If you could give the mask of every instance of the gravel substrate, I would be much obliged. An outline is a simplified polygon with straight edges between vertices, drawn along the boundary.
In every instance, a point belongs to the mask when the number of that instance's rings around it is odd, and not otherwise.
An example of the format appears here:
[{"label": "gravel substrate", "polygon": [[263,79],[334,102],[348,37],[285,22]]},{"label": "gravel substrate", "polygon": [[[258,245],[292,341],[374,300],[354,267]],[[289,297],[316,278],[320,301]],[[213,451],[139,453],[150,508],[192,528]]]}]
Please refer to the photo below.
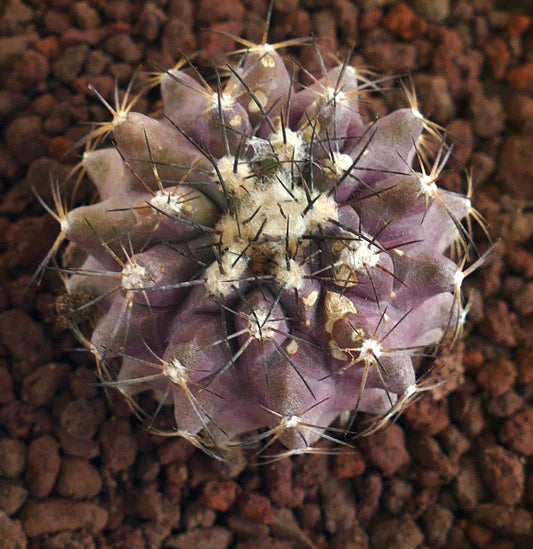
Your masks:
[{"label": "gravel substrate", "polygon": [[[476,183],[474,203],[485,217],[497,242],[488,263],[464,283],[472,304],[465,342],[438,361],[450,384],[416,402],[394,426],[355,442],[356,450],[333,456],[305,455],[260,466],[253,458],[228,467],[213,461],[182,440],[156,437],[142,428],[119,398],[98,388],[91,358],[81,351],[74,337],[55,322],[52,305],[60,285],[56,272],[47,272],[40,287],[26,285],[57,235],[57,224],[44,212],[31,189],[50,203],[50,175],[63,181],[80,156],[75,144],[87,133],[87,123],[106,120],[106,111],[88,87],[89,82],[110,100],[116,83],[124,89],[138,68],[136,82],[143,84],[144,72],[174,65],[181,52],[193,54],[207,77],[212,64],[237,46],[225,32],[261,41],[267,0],[84,0],[9,0],[0,3],[0,369],[0,546],[4,549],[274,548],[393,549],[474,548],[507,549],[532,547],[533,455],[533,250],[533,24],[524,3],[487,0],[290,0],[275,2],[269,41],[315,35],[324,51],[345,53],[355,44],[354,62],[388,76],[410,73],[424,112],[447,129],[455,151],[442,185],[450,189],[464,188],[465,172],[472,167]],[[406,102],[399,84],[394,90],[373,96],[365,105],[369,114],[381,114]],[[289,52],[312,72],[319,62],[312,47],[302,47]],[[156,90],[138,102],[137,109],[158,112],[158,94]],[[79,200],[91,199],[91,188],[83,182],[76,191]],[[482,231],[475,230],[481,252],[491,246]]]}]

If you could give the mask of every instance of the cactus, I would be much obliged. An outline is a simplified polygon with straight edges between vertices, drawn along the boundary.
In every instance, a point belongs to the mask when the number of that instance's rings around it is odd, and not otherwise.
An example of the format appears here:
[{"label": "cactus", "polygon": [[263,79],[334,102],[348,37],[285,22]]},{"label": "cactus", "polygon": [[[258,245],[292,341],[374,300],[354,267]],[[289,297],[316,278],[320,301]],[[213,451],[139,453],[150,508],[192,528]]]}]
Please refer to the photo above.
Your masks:
[{"label": "cactus", "polygon": [[[442,139],[433,164],[429,169],[423,148],[440,130],[421,115],[411,93],[409,105],[370,123],[363,121],[359,106],[361,94],[377,86],[347,61],[314,77],[312,85],[297,87],[276,45],[250,45],[219,83],[210,87],[185,61],[159,75],[164,114],[157,118],[134,112],[130,97],[110,108],[113,118],[93,131],[88,141],[99,142],[109,133],[113,146],[87,148],[81,165],[96,187],[100,201],[67,211],[55,196],[61,231],[51,255],[65,238],[83,259],[64,268],[66,293],[61,304],[76,303],[66,320],[94,355],[104,383],[120,390],[142,418],[144,413],[135,396],[149,390],[161,406],[172,406],[176,427],[166,434],[181,435],[220,459],[235,445],[254,444],[260,452],[279,440],[289,454],[308,452],[319,439],[336,440],[333,422],[348,411],[371,413],[389,419],[424,387],[416,379],[413,358],[428,348],[448,343],[459,334],[465,318],[461,292],[462,281],[481,260],[465,268],[472,246],[466,221],[475,214],[469,197],[444,190],[437,185],[451,150]],[[92,334],[77,326],[91,310]]]}]

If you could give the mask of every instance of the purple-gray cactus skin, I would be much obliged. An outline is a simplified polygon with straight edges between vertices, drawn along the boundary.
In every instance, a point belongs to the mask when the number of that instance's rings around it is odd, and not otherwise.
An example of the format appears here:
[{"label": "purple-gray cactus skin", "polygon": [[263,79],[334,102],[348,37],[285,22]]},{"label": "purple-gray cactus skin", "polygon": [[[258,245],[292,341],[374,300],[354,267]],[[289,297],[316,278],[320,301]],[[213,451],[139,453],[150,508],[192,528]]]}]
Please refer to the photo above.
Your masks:
[{"label": "purple-gray cactus skin", "polygon": [[[86,261],[66,278],[66,293],[94,297],[94,329],[89,338],[76,331],[96,357],[105,382],[116,386],[132,403],[137,393],[150,390],[162,405],[174,407],[175,432],[220,458],[235,444],[255,442],[260,451],[278,439],[290,453],[308,452],[319,438],[334,439],[328,428],[340,415],[353,410],[389,417],[418,390],[412,356],[454,337],[465,321],[460,292],[469,237],[461,222],[474,212],[469,197],[440,189],[437,183],[450,149],[442,142],[433,169],[423,169],[423,141],[438,131],[419,112],[415,102],[371,123],[364,123],[359,110],[360,94],[374,85],[346,62],[317,77],[312,85],[297,89],[276,47],[264,44],[248,48],[223,85],[213,90],[181,66],[160,75],[164,114],[157,119],[133,111],[129,103],[113,109],[113,120],[94,132],[95,139],[110,131],[114,146],[85,152],[82,166],[95,185],[101,201],[55,215],[61,223],[61,237],[85,252]],[[459,251],[457,263],[450,258],[450,249]],[[112,381],[107,377],[115,365],[117,372]]]}]

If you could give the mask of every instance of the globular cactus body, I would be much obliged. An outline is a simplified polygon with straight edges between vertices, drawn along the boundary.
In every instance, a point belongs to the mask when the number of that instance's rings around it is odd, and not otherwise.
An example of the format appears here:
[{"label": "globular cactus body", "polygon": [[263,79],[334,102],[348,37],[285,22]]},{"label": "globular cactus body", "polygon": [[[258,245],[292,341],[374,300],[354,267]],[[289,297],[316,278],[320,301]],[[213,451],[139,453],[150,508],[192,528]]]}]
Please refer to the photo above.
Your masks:
[{"label": "globular cactus body", "polygon": [[100,202],[72,210],[61,218],[62,235],[86,253],[86,261],[67,278],[67,292],[95,297],[94,332],[86,340],[106,376],[118,363],[115,384],[130,400],[139,392],[150,390],[163,405],[173,406],[177,432],[219,455],[253,431],[255,442],[277,439],[291,452],[307,451],[320,437],[331,438],[326,429],[344,412],[353,410],[387,415],[416,385],[413,356],[453,335],[464,319],[459,290],[464,274],[448,253],[464,233],[461,223],[472,211],[469,197],[439,189],[436,183],[448,150],[442,145],[434,168],[426,174],[419,150],[430,126],[415,107],[402,108],[370,124],[364,122],[359,109],[359,96],[370,84],[347,62],[327,71],[310,86],[296,89],[283,60],[273,46],[259,45],[248,49],[222,86],[210,88],[181,67],[163,73],[160,78],[164,115],[154,119],[126,108],[116,110],[108,127],[116,146],[85,152],[82,164],[98,190]]}]

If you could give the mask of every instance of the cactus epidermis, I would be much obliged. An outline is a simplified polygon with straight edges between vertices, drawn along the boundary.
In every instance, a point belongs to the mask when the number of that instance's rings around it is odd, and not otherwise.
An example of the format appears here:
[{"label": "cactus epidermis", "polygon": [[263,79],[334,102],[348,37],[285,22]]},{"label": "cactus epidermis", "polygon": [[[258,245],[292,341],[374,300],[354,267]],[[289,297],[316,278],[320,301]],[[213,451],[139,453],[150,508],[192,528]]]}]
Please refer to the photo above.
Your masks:
[{"label": "cactus epidermis", "polygon": [[[473,211],[469,197],[440,189],[437,183],[450,150],[442,139],[432,169],[426,169],[422,144],[439,132],[421,115],[411,95],[411,104],[368,124],[360,114],[360,95],[374,85],[346,61],[317,77],[311,85],[297,87],[276,47],[264,44],[248,48],[223,82],[210,87],[183,63],[160,75],[164,114],[157,119],[132,111],[133,101],[112,109],[113,120],[96,129],[91,136],[98,142],[107,131],[114,145],[85,152],[82,166],[97,187],[100,202],[55,214],[61,224],[61,237],[86,253],[80,268],[68,267],[67,293],[92,297],[94,328],[90,336],[75,328],[96,357],[105,382],[116,386],[132,403],[137,392],[150,391],[162,405],[174,407],[175,432],[221,457],[229,447],[250,440],[263,448],[278,438],[290,454],[308,451],[319,438],[333,439],[329,426],[347,410],[389,415],[418,391],[412,356],[453,337],[464,321],[461,293],[463,270],[471,245],[462,223]],[[450,248],[460,251],[461,262],[450,259]]]}]

